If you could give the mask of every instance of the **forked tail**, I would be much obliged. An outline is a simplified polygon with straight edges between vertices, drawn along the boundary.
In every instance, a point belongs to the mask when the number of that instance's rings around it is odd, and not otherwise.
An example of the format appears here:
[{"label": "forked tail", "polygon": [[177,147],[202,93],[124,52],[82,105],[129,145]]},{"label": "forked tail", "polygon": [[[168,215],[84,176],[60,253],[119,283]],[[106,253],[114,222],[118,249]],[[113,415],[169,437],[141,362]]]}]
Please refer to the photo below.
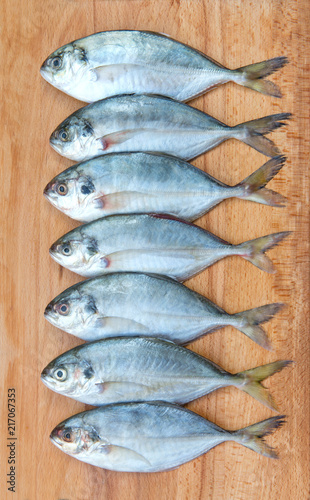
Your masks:
[{"label": "forked tail", "polygon": [[285,238],[291,234],[290,230],[269,235],[245,242],[239,245],[235,246],[236,253],[244,258],[260,269],[269,273],[274,273],[275,271],[272,261],[269,258],[265,253],[266,251],[271,249],[277,245]]},{"label": "forked tail", "polygon": [[274,142],[267,138],[265,136],[274,130],[285,125],[285,120],[287,120],[291,117],[291,113],[281,113],[279,114],[272,115],[240,124],[231,129],[235,134],[231,137],[235,137],[252,147],[266,156],[273,157],[279,154],[279,151]]},{"label": "forked tail", "polygon": [[236,188],[241,186],[243,194],[238,197],[251,201],[267,205],[282,207],[286,205],[286,198],[280,194],[265,187],[268,182],[281,170],[286,160],[285,156],[279,155],[270,160],[263,165],[239,184],[234,187]]},{"label": "forked tail", "polygon": [[252,64],[235,70],[236,77],[234,81],[244,86],[267,95],[275,97],[282,97],[281,91],[276,84],[269,80],[263,79],[278,70],[288,63],[287,57],[283,57],[278,57],[258,63]]},{"label": "forked tail", "polygon": [[276,416],[239,430],[231,433],[233,440],[246,447],[258,453],[270,458],[278,458],[277,452],[264,441],[264,437],[274,432],[276,429],[281,427],[285,422],[285,414],[280,416]]},{"label": "forked tail", "polygon": [[231,316],[232,318],[231,324],[259,345],[268,350],[272,350],[271,343],[265,331],[260,325],[269,321],[285,306],[281,303],[273,303],[235,314]]},{"label": "forked tail", "polygon": [[293,362],[289,361],[277,361],[272,363],[271,363],[238,373],[234,376],[236,381],[236,386],[240,389],[247,393],[266,406],[274,411],[278,411],[276,405],[272,396],[269,392],[267,388],[265,388],[261,382],[271,376],[280,371]]}]

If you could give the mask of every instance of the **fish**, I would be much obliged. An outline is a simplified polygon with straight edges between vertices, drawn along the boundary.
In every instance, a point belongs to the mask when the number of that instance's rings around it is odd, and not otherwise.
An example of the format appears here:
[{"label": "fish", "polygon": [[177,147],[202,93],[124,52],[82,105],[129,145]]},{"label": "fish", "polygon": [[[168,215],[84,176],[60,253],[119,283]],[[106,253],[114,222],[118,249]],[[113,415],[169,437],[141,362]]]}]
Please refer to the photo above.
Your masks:
[{"label": "fish", "polygon": [[195,157],[213,148],[224,141],[231,138],[240,140],[267,156],[273,157],[279,154],[279,150],[271,140],[264,136],[285,124],[286,120],[290,118],[291,113],[281,113],[253,120],[231,127],[219,121],[203,112],[188,105],[163,96],[143,95],[122,95],[104,99],[80,108],[63,121],[53,132],[50,137],[50,145],[61,155],[75,161],[81,161],[108,153],[127,152],[153,152],[166,153],[187,160]]},{"label": "fish", "polygon": [[226,185],[201,170],[182,160],[168,155],[144,153],[115,153],[104,155],[72,166],[52,179],[44,189],[44,195],[51,204],[73,219],[83,222],[89,222],[105,216],[118,214],[157,213],[166,213],[185,220],[192,221],[205,214],[225,199],[235,197],[268,205],[282,207],[286,201],[283,196],[265,187],[284,165],[286,158],[282,156],[274,157],[247,178],[234,186]]},{"label": "fish", "polygon": [[275,272],[272,262],[265,254],[267,250],[272,248],[291,233],[287,231],[268,235],[236,245],[232,245],[209,232],[191,223],[166,215],[116,215],[102,218],[78,227],[61,237],[50,247],[50,255],[58,263],[70,270],[85,277],[93,277],[112,272],[136,272],[162,274],[173,278],[179,281],[183,281],[192,277],[214,263],[228,256],[238,255],[249,261],[260,269],[270,273]]},{"label": "fish", "polygon": [[121,337],[102,340],[78,346],[60,355],[46,366],[41,373],[41,380],[49,389],[86,404],[98,406],[108,404],[125,402],[162,401],[183,404],[210,393],[222,387],[233,386],[245,391],[270,409],[278,411],[270,392],[261,383],[266,378],[280,371],[291,363],[290,361],[279,361],[235,374],[229,373],[207,359],[185,348],[169,342],[154,338]]},{"label": "fish", "polygon": [[79,413],[63,421],[54,428],[50,435],[51,442],[65,453],[79,460],[98,467],[116,471],[139,472],[156,472],[173,469],[205,453],[214,447],[226,441],[236,442],[264,456],[272,458],[278,458],[276,451],[267,444],[263,438],[284,424],[285,415],[274,417],[235,431],[229,431],[222,428],[193,412],[175,404],[162,402],[132,402],[107,405]]},{"label": "fish", "polygon": [[59,48],[49,55],[40,68],[41,75],[50,84],[73,97],[84,102],[92,102],[115,95],[131,93],[147,93],[165,95],[183,101],[196,97],[215,87],[230,81],[274,97],[281,97],[280,89],[272,82],[264,78],[288,64],[288,58],[282,56],[233,70],[226,68],[200,52],[163,34],[145,31],[117,30],[97,33],[74,41]]},{"label": "fish", "polygon": [[204,335],[229,325],[237,329],[259,345],[268,350],[272,349],[271,342],[261,325],[267,322],[285,306],[281,303],[269,304],[234,314],[230,314],[203,296],[172,279],[167,277],[134,273],[111,273],[75,284],[58,295],[45,307],[44,316],[51,324],[86,341],[92,341],[119,336],[134,336],[155,337],[168,340],[178,344],[187,344]]}]

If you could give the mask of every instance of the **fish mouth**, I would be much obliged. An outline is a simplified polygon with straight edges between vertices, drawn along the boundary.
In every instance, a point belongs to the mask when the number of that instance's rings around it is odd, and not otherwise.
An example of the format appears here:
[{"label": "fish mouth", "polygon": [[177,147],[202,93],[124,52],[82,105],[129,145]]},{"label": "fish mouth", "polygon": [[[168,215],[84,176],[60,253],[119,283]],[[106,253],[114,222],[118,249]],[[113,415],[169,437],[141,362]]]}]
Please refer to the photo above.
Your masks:
[{"label": "fish mouth", "polygon": [[54,259],[58,262],[60,262],[60,258],[58,250],[58,243],[53,243],[51,247],[49,249],[49,253],[53,259]]},{"label": "fish mouth", "polygon": [[48,60],[49,59],[45,60],[41,66],[40,71],[41,76],[49,83],[51,83],[53,82],[53,78],[50,70],[48,66]]},{"label": "fish mouth", "polygon": [[54,131],[50,137],[49,141],[51,146],[56,152],[61,153],[62,150],[61,145],[58,139],[56,138],[55,133]]},{"label": "fish mouth", "polygon": [[52,305],[50,304],[48,304],[45,309],[44,313],[44,317],[48,320],[53,322],[54,323],[55,323],[57,319],[57,315],[54,310]]},{"label": "fish mouth", "polygon": [[46,378],[48,377],[50,373],[50,368],[49,370],[46,366],[42,371],[41,374],[41,378],[45,383]]},{"label": "fish mouth", "polygon": [[61,152],[66,145],[67,143],[68,145],[70,141],[64,142],[64,141],[60,139],[59,134],[62,129],[62,124],[61,124],[54,130],[50,136],[49,140],[51,147],[53,147],[57,152]]},{"label": "fish mouth", "polygon": [[46,78],[47,68],[47,58],[42,64],[40,68],[40,73],[43,78]]},{"label": "fish mouth", "polygon": [[45,78],[47,64],[47,60],[45,60],[42,64],[40,68],[40,74]]},{"label": "fish mouth", "polygon": [[46,197],[49,201],[50,199],[50,198],[53,192],[52,189],[52,184],[51,182],[47,184],[43,191],[43,193],[44,197]]},{"label": "fish mouth", "polygon": [[64,265],[64,261],[61,254],[55,249],[52,248],[52,246],[49,250],[49,253],[52,258],[59,264],[62,266],[67,267]]},{"label": "fish mouth", "polygon": [[42,370],[41,375],[41,380],[44,384],[46,386],[50,389],[54,387],[53,386],[51,383],[50,373],[50,369],[47,367],[46,367]]},{"label": "fish mouth", "polygon": [[63,427],[60,427],[58,426],[54,428],[49,437],[50,437],[50,440],[60,449],[62,449],[64,443],[61,437],[63,429]]},{"label": "fish mouth", "polygon": [[52,205],[56,206],[58,198],[57,194],[54,192],[53,187],[53,183],[51,182],[47,184],[43,191],[43,195]]}]

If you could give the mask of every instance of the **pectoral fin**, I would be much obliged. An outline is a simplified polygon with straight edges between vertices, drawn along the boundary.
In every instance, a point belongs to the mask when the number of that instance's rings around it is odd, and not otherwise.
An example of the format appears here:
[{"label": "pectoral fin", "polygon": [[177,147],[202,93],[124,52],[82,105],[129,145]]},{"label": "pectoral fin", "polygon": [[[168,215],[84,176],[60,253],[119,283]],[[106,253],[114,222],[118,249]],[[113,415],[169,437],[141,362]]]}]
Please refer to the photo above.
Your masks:
[{"label": "pectoral fin", "polygon": [[[137,191],[125,191],[119,192],[112,193],[105,195],[103,194],[94,199],[93,202],[95,208],[102,209],[104,208],[109,211],[110,209],[117,210],[121,210],[125,211],[133,200],[136,204],[141,198],[142,200],[145,198],[145,194]],[[148,199],[151,198],[155,198],[155,195],[148,195]]]},{"label": "pectoral fin", "polygon": [[97,450],[104,454],[108,454],[111,463],[115,463],[119,466],[127,467],[131,470],[136,467],[139,466],[143,468],[147,467],[151,467],[151,463],[142,455],[135,451],[127,448],[115,445],[103,445]]},{"label": "pectoral fin", "polygon": [[149,329],[144,325],[129,318],[115,317],[98,317],[96,321],[96,327],[101,328],[106,332],[110,332],[114,335],[115,333],[120,335],[124,332],[126,332],[126,335],[144,333],[150,333]]},{"label": "pectoral fin", "polygon": [[[184,261],[184,266],[191,262],[195,263],[205,257],[205,251],[193,249],[174,249],[150,248],[148,249],[131,249],[115,252],[104,257],[106,258],[113,267],[113,270],[119,267],[119,271],[124,262],[126,266],[126,271],[134,270],[136,269],[129,269],[132,261],[135,265],[138,261],[142,266],[144,259],[149,262],[155,261],[159,266],[162,261],[162,266],[170,266],[175,267],[175,263],[177,258],[181,268],[182,261]],[[156,273],[156,271],[149,271],[151,273]]]},{"label": "pectoral fin", "polygon": [[122,131],[111,133],[97,139],[100,142],[102,146],[102,150],[106,150],[112,146],[116,144],[119,144],[125,142],[130,139],[140,131],[138,130],[124,130],[126,131]]},{"label": "pectoral fin", "polygon": [[141,399],[145,392],[148,386],[130,381],[117,382],[111,381],[107,381],[109,382],[95,383],[99,393],[105,393],[108,391],[123,399],[128,400],[132,400],[132,398],[136,398]]},{"label": "pectoral fin", "polygon": [[143,66],[132,64],[109,64],[107,65],[99,66],[93,69],[91,73],[91,80],[94,81],[105,81],[103,82],[109,81],[112,83],[116,83],[116,81],[124,77],[127,77],[129,72],[132,74],[138,71],[142,71],[144,70]]}]

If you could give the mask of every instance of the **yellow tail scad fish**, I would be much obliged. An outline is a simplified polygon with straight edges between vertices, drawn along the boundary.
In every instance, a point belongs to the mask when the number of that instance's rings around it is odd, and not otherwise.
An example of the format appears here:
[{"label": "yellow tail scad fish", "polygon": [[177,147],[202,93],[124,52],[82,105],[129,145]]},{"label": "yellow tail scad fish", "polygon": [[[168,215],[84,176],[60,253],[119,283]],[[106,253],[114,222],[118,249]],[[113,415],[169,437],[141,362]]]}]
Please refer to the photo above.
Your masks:
[{"label": "yellow tail scad fish", "polygon": [[113,403],[127,402],[162,401],[183,404],[223,387],[234,386],[246,392],[272,410],[277,410],[272,397],[261,382],[286,367],[291,361],[279,361],[235,374],[229,373],[207,359],[185,348],[172,343],[153,338],[126,338],[122,337],[93,342],[76,347],[56,358],[43,369],[41,379],[46,386],[56,392],[90,405],[98,406]]},{"label": "yellow tail scad fish", "polygon": [[76,161],[81,161],[107,153],[126,152],[157,152],[169,154],[187,160],[195,157],[213,148],[227,139],[233,138],[242,141],[267,156],[273,157],[279,154],[279,150],[272,141],[264,136],[285,124],[285,120],[290,118],[290,113],[281,113],[253,120],[231,127],[221,122],[199,110],[180,102],[166,97],[149,95],[124,95],[104,99],[79,109],[62,122],[54,131],[50,138],[50,144],[59,154]]},{"label": "yellow tail scad fish", "polygon": [[262,455],[272,458],[278,458],[277,453],[262,439],[283,424],[285,416],[273,417],[236,431],[228,431],[218,426],[195,413],[187,409],[170,403],[156,402],[148,403],[123,403],[104,406],[72,416],[55,427],[50,436],[53,443],[64,452],[79,460],[98,467],[117,471],[140,472],[157,472],[175,468],[205,453],[214,447],[226,441],[234,441]]},{"label": "yellow tail scad fish", "polygon": [[191,99],[221,84],[231,81],[267,95],[281,98],[281,92],[275,84],[265,78],[288,63],[287,57],[279,57],[233,70],[226,68],[200,52],[165,35],[151,32],[123,30],[125,31],[109,31],[94,34],[65,45],[53,52],[43,63],[40,70],[42,77],[55,87],[72,96],[85,102],[93,102],[110,96],[131,93],[147,93],[165,95],[182,101]]},{"label": "yellow tail scad fish", "polygon": [[50,253],[54,260],[65,267],[85,277],[93,277],[112,272],[136,272],[162,274],[183,281],[197,274],[214,263],[228,256],[239,255],[261,269],[267,272],[274,272],[272,261],[264,254],[267,250],[272,248],[287,236],[289,232],[276,233],[239,244],[233,245],[193,224],[166,215],[116,215],[102,218],[78,227],[58,239],[50,248]]},{"label": "yellow tail scad fish", "polygon": [[235,314],[229,314],[211,301],[176,281],[167,277],[134,273],[112,273],[75,284],[53,299],[47,306],[44,314],[46,319],[55,326],[86,341],[91,341],[118,336],[138,336],[162,338],[180,344],[186,344],[204,335],[229,325],[239,330],[256,343],[267,349],[271,349],[271,342],[261,325],[271,320],[282,308],[284,304],[278,303],[269,304]]},{"label": "yellow tail scad fish", "polygon": [[267,162],[255,172],[235,186],[229,186],[217,180],[206,173],[182,160],[168,155],[141,153],[114,153],[94,158],[85,162],[73,165],[50,181],[43,192],[50,203],[70,217],[83,222],[89,222],[108,215],[138,213],[164,213],[192,221],[203,215],[225,199],[235,197],[272,206],[285,206],[285,198],[279,194],[264,187],[279,172],[285,161],[285,156],[277,156]]}]

